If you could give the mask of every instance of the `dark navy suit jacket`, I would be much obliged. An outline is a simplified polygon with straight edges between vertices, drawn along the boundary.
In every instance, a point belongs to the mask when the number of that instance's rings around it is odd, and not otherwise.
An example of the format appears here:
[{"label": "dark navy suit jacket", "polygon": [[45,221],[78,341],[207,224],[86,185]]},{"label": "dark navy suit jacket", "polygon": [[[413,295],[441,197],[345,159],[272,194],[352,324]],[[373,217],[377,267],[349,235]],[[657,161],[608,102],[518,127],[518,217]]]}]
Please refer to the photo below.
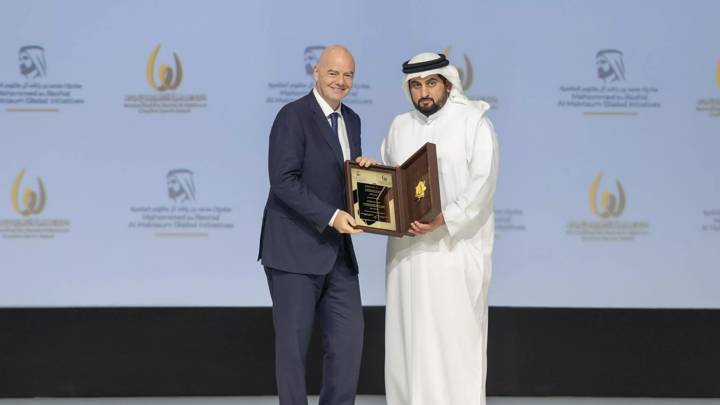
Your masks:
[{"label": "dark navy suit jacket", "polygon": [[[312,91],[307,95],[286,105],[277,114],[270,133],[269,152],[269,165],[270,191],[264,211],[258,258],[264,266],[288,272],[322,275],[331,271],[341,250],[347,255],[350,264],[356,272],[358,268],[350,236],[340,234],[328,224],[336,209],[346,210],[344,164],[341,147],[337,135],[333,132]],[[361,155],[361,126],[359,116],[349,108],[342,104],[341,113],[345,122],[352,160]]]}]

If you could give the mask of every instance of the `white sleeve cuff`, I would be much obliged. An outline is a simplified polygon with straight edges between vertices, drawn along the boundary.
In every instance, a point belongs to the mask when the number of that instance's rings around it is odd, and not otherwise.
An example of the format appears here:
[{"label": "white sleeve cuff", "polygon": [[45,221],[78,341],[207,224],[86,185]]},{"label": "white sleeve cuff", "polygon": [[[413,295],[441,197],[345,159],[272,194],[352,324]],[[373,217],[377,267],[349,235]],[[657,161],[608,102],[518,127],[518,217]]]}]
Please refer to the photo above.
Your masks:
[{"label": "white sleeve cuff", "polygon": [[334,227],[333,226],[334,221],[340,210],[338,209],[336,209],[335,212],[331,218],[328,224],[330,227]]}]

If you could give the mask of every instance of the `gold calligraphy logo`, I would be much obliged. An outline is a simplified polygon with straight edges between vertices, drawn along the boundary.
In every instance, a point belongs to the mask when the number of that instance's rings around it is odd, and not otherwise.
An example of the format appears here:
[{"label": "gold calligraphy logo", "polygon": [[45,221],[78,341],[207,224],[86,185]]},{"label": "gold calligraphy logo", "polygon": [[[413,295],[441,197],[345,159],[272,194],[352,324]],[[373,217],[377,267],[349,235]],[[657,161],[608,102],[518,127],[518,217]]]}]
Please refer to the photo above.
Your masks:
[{"label": "gold calligraphy logo", "polygon": [[415,190],[415,197],[418,201],[419,200],[425,197],[425,195],[427,188],[426,183],[425,181],[421,179],[417,184]]},{"label": "gold calligraphy logo", "polygon": [[156,83],[155,76],[155,63],[161,46],[159,43],[153,50],[148,60],[146,73],[147,75],[147,80],[150,87],[158,91],[174,90],[178,88],[181,83],[183,74],[181,62],[177,54],[173,53],[175,64],[175,70],[165,64],[160,64],[158,71],[159,84]]},{"label": "gold calligraphy logo", "polygon": [[[465,63],[465,69],[462,68],[456,65],[455,66],[458,70],[463,89],[463,91],[467,91],[472,85],[473,81],[473,68],[467,54],[463,54],[464,59]],[[442,53],[447,56],[445,57],[449,57],[449,54],[453,46],[448,46]]]},{"label": "gold calligraphy logo", "polygon": [[39,214],[44,210],[46,202],[46,192],[42,181],[38,176],[38,192],[35,191],[29,188],[25,189],[22,194],[22,208],[20,202],[20,191],[21,183],[25,172],[23,168],[17,175],[13,183],[11,197],[12,195],[12,204],[15,211],[22,216],[28,216],[32,214]]},{"label": "gold calligraphy logo", "polygon": [[605,191],[602,192],[600,196],[600,205],[598,208],[597,197],[598,189],[603,175],[600,171],[593,181],[590,188],[589,200],[591,211],[596,215],[602,218],[619,217],[624,211],[626,202],[626,198],[624,190],[620,182],[616,180],[616,184],[618,189],[618,195]]}]

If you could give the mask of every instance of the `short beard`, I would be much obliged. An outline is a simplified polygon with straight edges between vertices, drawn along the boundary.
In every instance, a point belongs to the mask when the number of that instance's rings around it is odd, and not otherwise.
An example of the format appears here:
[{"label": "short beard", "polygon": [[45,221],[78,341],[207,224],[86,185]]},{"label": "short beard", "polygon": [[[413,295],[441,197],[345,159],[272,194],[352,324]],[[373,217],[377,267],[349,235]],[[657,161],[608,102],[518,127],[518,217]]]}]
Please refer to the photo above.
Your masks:
[{"label": "short beard", "polygon": [[36,69],[35,65],[30,66],[20,65],[21,74],[25,76],[27,76],[34,72]]},{"label": "short beard", "polygon": [[611,69],[605,70],[598,68],[598,77],[603,80],[606,80],[611,77],[614,73],[615,72]]},{"label": "short beard", "polygon": [[[443,93],[444,95],[437,102],[430,97],[418,99],[418,101],[414,103],[415,108],[420,112],[427,117],[431,116],[442,108],[446,102],[448,97],[448,93]],[[431,100],[433,103],[426,107],[421,106],[420,103],[424,100]]]}]

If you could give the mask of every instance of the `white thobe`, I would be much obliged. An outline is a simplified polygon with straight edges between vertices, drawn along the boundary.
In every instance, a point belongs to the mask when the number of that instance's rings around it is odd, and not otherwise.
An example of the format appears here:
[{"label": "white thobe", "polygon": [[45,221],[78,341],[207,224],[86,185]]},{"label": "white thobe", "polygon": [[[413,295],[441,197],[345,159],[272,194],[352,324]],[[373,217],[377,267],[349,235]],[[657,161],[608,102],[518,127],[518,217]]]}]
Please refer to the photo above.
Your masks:
[{"label": "white thobe", "polygon": [[493,200],[498,168],[498,149],[494,129],[484,114],[489,105],[482,102],[459,103],[448,101],[442,109],[428,118],[415,110],[395,117],[381,150],[384,164],[400,165],[426,142],[436,143],[437,150],[442,210],[446,224],[423,236],[396,238],[391,236],[388,241],[386,276],[386,337],[385,380],[388,405],[485,405],[487,320],[487,295],[491,273],[491,258],[494,236]]}]

